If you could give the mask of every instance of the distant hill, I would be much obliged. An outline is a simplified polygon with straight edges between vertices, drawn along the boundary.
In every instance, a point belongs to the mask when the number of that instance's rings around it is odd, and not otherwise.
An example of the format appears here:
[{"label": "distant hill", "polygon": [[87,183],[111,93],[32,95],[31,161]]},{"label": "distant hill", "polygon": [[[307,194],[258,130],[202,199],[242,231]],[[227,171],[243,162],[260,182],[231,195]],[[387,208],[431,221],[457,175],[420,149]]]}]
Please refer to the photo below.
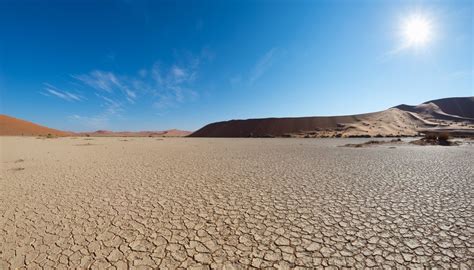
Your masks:
[{"label": "distant hill", "polygon": [[104,130],[100,130],[93,132],[82,132],[77,134],[82,136],[103,137],[182,137],[190,135],[193,132],[175,129],[170,130],[158,131],[136,131],[138,132],[123,131],[117,132]]},{"label": "distant hill", "polygon": [[453,98],[448,98],[429,101],[416,106],[402,104],[395,107],[403,110],[412,112],[417,113],[427,118],[437,119],[452,120],[463,120],[470,121],[474,119],[474,97],[457,97]]},{"label": "distant hill", "polygon": [[412,136],[418,134],[420,129],[435,128],[446,128],[458,130],[474,130],[474,97],[456,97],[433,100],[417,105],[409,105],[403,104],[383,111],[356,115],[317,117],[269,118],[225,121],[208,124],[194,133],[174,129],[162,131],[145,131],[131,132],[127,131],[117,132],[102,130],[91,132],[74,133],[53,129],[30,122],[5,115],[0,115],[0,136],[36,136],[40,135],[65,136],[121,137],[180,137],[184,136],[197,137],[345,137]]},{"label": "distant hill", "polygon": [[190,135],[192,137],[333,137],[382,136],[415,136],[420,128],[446,127],[459,128],[469,128],[474,127],[474,97],[460,97],[458,98],[448,98],[429,101],[416,106],[406,105],[401,105],[379,112],[355,115],[320,117],[271,118],[240,120],[234,120],[212,123],[205,126]]},{"label": "distant hill", "polygon": [[5,115],[0,115],[0,135],[5,136],[37,136],[42,135],[46,136],[49,134],[55,136],[68,136],[73,133],[53,129],[30,122]]},{"label": "distant hill", "polygon": [[428,103],[433,103],[437,105],[442,111],[448,114],[454,115],[462,117],[474,119],[474,97],[456,97],[452,98],[448,98],[435,100],[427,102]]},{"label": "distant hill", "polygon": [[162,131],[149,131],[129,132],[125,131],[121,132],[117,132],[101,130],[93,132],[86,132],[76,133],[63,131],[50,128],[27,121],[4,115],[0,115],[0,136],[45,136],[49,135],[56,136],[82,136],[105,137],[120,137],[124,136],[129,137],[182,137],[190,134],[192,132],[174,129]]}]

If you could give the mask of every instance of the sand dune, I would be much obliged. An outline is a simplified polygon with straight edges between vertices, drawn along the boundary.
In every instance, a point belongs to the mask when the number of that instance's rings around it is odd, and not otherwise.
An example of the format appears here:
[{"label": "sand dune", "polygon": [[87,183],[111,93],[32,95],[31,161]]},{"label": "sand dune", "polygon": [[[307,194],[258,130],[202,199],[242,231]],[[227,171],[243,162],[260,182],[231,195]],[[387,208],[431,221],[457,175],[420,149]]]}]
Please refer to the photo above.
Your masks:
[{"label": "sand dune", "polygon": [[251,137],[280,136],[291,133],[307,131],[312,131],[316,129],[337,129],[338,127],[342,128],[343,124],[354,123],[359,121],[368,115],[352,115],[350,116],[322,117],[279,118],[252,119],[244,120],[233,120],[222,122],[212,123],[197,131],[190,135],[193,137]]},{"label": "sand dune", "polygon": [[34,123],[5,115],[0,115],[0,136],[34,136],[43,135],[45,136],[49,134],[55,136],[67,136],[72,134],[71,132],[67,132],[49,128],[44,126],[38,125]]},{"label": "sand dune", "polygon": [[174,129],[169,130],[159,131],[139,131],[135,132],[127,131],[121,131],[117,132],[104,130],[100,130],[93,132],[82,132],[77,134],[81,136],[104,137],[182,137],[190,135],[192,132],[182,130]]},{"label": "sand dune", "polygon": [[402,110],[416,113],[427,119],[449,120],[458,121],[474,121],[474,97],[468,97],[466,98],[449,98],[430,101],[426,102],[422,104],[413,106],[404,104],[394,107]]},{"label": "sand dune", "polygon": [[183,137],[190,134],[192,132],[175,129],[160,131],[142,131],[132,132],[128,131],[116,132],[104,130],[100,130],[92,132],[81,132],[77,133],[58,130],[35,124],[31,122],[4,115],[0,115],[0,136],[45,136],[49,135],[54,136],[81,136],[104,137]]},{"label": "sand dune", "polygon": [[236,120],[212,123],[191,134],[190,137],[279,137],[283,136],[300,137],[328,137],[379,136],[412,136],[417,134],[420,128],[446,127],[457,128],[467,128],[474,127],[474,118],[471,118],[474,109],[474,97],[466,97],[464,98],[449,98],[430,101],[416,106],[401,105],[379,112],[355,115],[324,117],[275,118]]},{"label": "sand dune", "polygon": [[448,114],[454,115],[466,118],[474,119],[474,97],[458,97],[456,98],[450,98],[440,99],[427,102],[429,103],[433,103],[437,105],[442,111]]},{"label": "sand dune", "polygon": [[270,118],[223,121],[209,124],[193,133],[186,131],[174,129],[162,131],[139,131],[135,132],[125,131],[117,132],[102,130],[91,132],[72,133],[53,129],[4,115],[0,115],[0,135],[19,136],[34,136],[41,135],[66,136],[70,135],[79,136],[106,137],[180,137],[184,136],[199,137],[346,137],[411,136],[416,135],[419,131],[429,128],[444,128],[460,130],[465,129],[474,129],[474,97],[459,97],[434,100],[417,105],[410,105],[402,104],[386,110],[378,112],[354,115],[321,117]]}]

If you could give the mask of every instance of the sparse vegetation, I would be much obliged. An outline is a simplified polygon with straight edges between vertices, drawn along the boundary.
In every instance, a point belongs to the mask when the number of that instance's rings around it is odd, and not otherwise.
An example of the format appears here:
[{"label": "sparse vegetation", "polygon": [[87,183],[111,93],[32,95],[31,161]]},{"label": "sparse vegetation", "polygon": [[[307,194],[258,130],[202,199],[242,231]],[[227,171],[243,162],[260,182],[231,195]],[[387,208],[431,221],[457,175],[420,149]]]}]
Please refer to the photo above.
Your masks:
[{"label": "sparse vegetation", "polygon": [[39,136],[35,138],[39,139],[48,139],[57,138],[57,136],[53,134],[49,133],[45,135],[37,135]]},{"label": "sparse vegetation", "polygon": [[449,140],[450,136],[451,135],[447,132],[426,132],[423,138],[410,142],[411,143],[417,145],[435,145],[448,146],[459,145],[459,143],[457,142],[453,142]]},{"label": "sparse vegetation", "polygon": [[367,134],[352,134],[354,135],[349,135],[346,137],[351,138],[370,138],[371,136]]},{"label": "sparse vegetation", "polygon": [[368,141],[366,142],[355,144],[348,144],[342,146],[346,147],[352,147],[359,148],[373,145],[377,145],[393,143],[397,143],[402,142],[402,140],[398,138],[399,139],[393,139],[389,141],[373,140]]},{"label": "sparse vegetation", "polygon": [[92,146],[96,144],[86,143],[84,144],[77,144],[74,146]]},{"label": "sparse vegetation", "polygon": [[438,136],[438,140],[443,141],[448,141],[450,137],[449,133],[445,132],[444,133],[440,133]]}]

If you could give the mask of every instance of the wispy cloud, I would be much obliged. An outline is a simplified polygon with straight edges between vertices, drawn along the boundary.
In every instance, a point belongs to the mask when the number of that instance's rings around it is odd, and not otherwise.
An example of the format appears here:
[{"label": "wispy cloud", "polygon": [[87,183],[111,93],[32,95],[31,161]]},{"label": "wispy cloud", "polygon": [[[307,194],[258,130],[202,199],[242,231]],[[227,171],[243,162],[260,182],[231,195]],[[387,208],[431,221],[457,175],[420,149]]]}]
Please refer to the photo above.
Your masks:
[{"label": "wispy cloud", "polygon": [[274,64],[277,58],[277,56],[281,55],[281,50],[277,48],[271,48],[262,55],[248,71],[241,74],[234,75],[229,78],[229,82],[232,88],[236,87],[243,84],[246,85],[252,85],[264,75]]},{"label": "wispy cloud", "polygon": [[124,111],[123,106],[124,105],[120,102],[111,98],[105,97],[106,96],[96,95],[104,101],[102,105],[105,109],[103,113],[105,116],[115,115],[119,113]]},{"label": "wispy cloud", "polygon": [[[134,77],[119,76],[112,72],[106,71],[95,70],[87,74],[75,75],[71,76],[85,85],[106,94],[115,95],[117,91],[122,93],[127,101],[134,103],[138,96],[138,89],[144,93],[151,93],[156,97],[170,96],[169,92],[173,93],[175,97],[175,101],[179,102],[183,101],[183,93],[186,92],[190,82],[194,81],[197,76],[198,61],[194,60],[189,65],[182,65],[174,64],[168,68],[162,68],[159,63],[155,63],[151,69],[142,69],[138,71],[138,76]],[[166,98],[171,101],[171,96]]]},{"label": "wispy cloud", "polygon": [[176,66],[173,66],[171,70],[172,75],[177,79],[179,79],[187,76],[186,71],[183,69]]},{"label": "wispy cloud", "polygon": [[176,98],[172,95],[161,95],[158,99],[158,100],[153,103],[153,106],[158,109],[161,110],[165,110],[171,108],[175,108],[177,105],[177,98]]},{"label": "wispy cloud", "polygon": [[[99,101],[100,107],[97,113],[89,115],[77,114],[72,115],[68,119],[76,121],[86,127],[99,129],[106,128],[112,119],[121,118],[125,115],[124,112],[131,106],[138,104],[151,103],[154,108],[161,112],[178,107],[182,104],[196,100],[199,96],[198,92],[195,87],[199,74],[201,64],[207,61],[211,61],[215,56],[210,50],[204,49],[198,56],[187,52],[179,54],[175,52],[176,61],[167,64],[157,61],[151,67],[139,69],[135,73],[126,75],[110,71],[96,69],[87,73],[69,75],[74,79],[74,83],[86,89],[93,90],[93,96]],[[71,93],[66,93],[50,86],[51,95],[59,96],[65,99],[81,100],[82,98]]]},{"label": "wispy cloud", "polygon": [[61,90],[54,86],[48,83],[44,83],[44,86],[42,94],[48,96],[54,96],[62,99],[68,101],[80,101],[84,100],[84,98],[78,94],[72,93],[68,91]]},{"label": "wispy cloud", "polygon": [[120,78],[112,72],[95,70],[88,74],[76,75],[70,75],[74,78],[78,80],[84,84],[92,88],[100,91],[104,91],[108,93],[112,93],[117,90],[123,93],[128,101],[131,103],[134,103],[137,97],[137,93],[133,90],[130,89],[130,88],[124,80]]},{"label": "wispy cloud", "polygon": [[120,87],[121,85],[118,79],[113,72],[106,72],[98,70],[94,70],[90,74],[76,75],[72,75],[72,77],[97,90],[102,90],[111,93],[115,87]]},{"label": "wispy cloud", "polygon": [[94,129],[94,130],[99,129],[104,129],[108,127],[109,125],[109,119],[108,117],[103,115],[91,116],[83,116],[75,114],[70,116],[69,115],[68,119],[79,123],[83,128],[87,130]]},{"label": "wispy cloud", "polygon": [[78,123],[85,129],[105,129],[109,128],[110,124],[110,120],[116,117],[120,117],[120,114],[124,111],[122,102],[113,99],[99,94],[96,94],[97,97],[102,100],[102,111],[96,114],[90,115],[83,115],[75,114],[68,117],[69,119]]},{"label": "wispy cloud", "polygon": [[175,64],[167,68],[157,63],[154,64],[151,70],[146,73],[150,74],[155,86],[149,88],[154,89],[154,94],[158,100],[154,102],[154,107],[161,110],[176,107],[181,103],[194,100],[198,97],[198,93],[192,89],[192,83],[198,78],[198,70],[203,57],[191,57],[183,64]]},{"label": "wispy cloud", "polygon": [[272,48],[263,55],[257,62],[253,68],[251,72],[249,80],[250,84],[252,84],[262,76],[273,64],[274,60],[277,50],[276,48]]}]

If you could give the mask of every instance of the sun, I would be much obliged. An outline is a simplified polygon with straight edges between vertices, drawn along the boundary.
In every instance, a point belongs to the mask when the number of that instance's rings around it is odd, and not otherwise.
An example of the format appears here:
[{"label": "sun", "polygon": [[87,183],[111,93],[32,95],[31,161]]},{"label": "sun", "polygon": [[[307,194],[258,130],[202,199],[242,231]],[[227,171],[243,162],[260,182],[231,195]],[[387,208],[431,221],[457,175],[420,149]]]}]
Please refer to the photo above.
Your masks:
[{"label": "sun", "polygon": [[406,47],[421,47],[425,45],[431,41],[433,34],[433,28],[432,23],[428,17],[421,14],[414,14],[407,17],[403,20],[401,27],[402,35],[405,48]]}]

